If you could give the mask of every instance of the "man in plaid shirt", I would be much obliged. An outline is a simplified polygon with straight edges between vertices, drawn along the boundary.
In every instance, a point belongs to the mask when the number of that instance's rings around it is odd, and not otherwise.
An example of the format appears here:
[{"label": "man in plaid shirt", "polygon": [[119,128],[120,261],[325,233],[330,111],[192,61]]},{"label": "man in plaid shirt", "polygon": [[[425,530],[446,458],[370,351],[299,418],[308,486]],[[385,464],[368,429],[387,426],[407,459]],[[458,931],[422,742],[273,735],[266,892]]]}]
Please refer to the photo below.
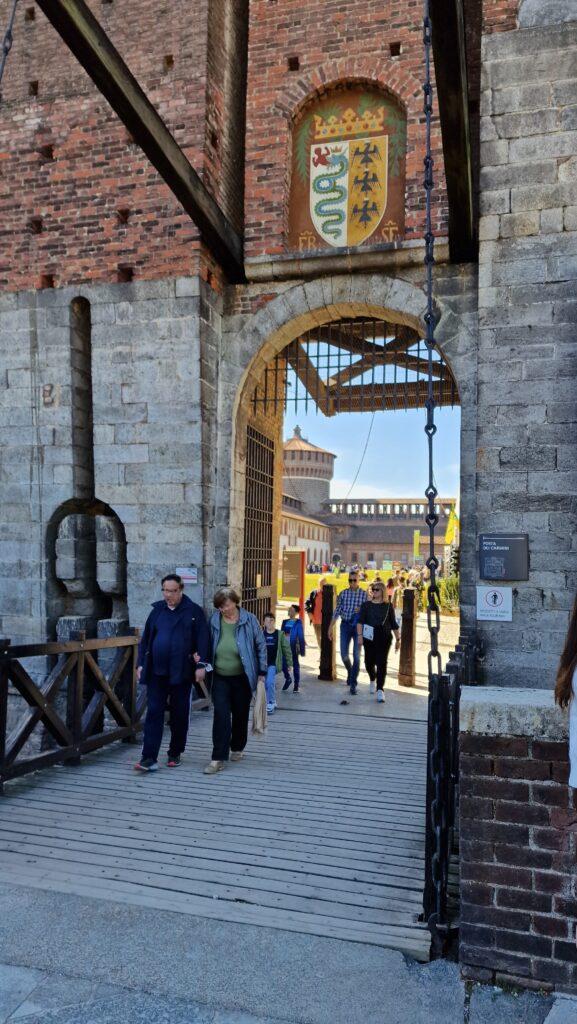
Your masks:
[{"label": "man in plaid shirt", "polygon": [[[356,693],[359,668],[359,645],[356,627],[360,608],[367,599],[367,593],[359,587],[359,576],[357,571],[352,570],[349,575],[349,587],[341,592],[338,597],[335,609],[328,632],[329,639],[333,640],[334,626],[337,619],[341,617],[340,636],[340,652],[343,663],[347,670],[347,682],[352,696]],[[353,657],[352,664],[349,654],[351,640],[353,644]]]}]

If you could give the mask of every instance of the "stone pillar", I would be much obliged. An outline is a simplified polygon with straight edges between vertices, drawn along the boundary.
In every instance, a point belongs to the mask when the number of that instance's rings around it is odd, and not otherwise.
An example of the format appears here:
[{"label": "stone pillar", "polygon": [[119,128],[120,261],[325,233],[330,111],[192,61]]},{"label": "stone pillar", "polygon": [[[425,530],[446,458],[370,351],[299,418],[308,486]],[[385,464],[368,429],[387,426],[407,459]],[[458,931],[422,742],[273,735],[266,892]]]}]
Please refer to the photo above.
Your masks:
[{"label": "stone pillar", "polygon": [[501,984],[506,983],[528,987],[577,991],[577,949],[575,943],[575,920],[577,916],[577,873],[576,854],[577,818],[573,790],[568,787],[568,715],[555,706],[551,690],[464,687],[462,694],[460,724],[460,836],[461,870],[460,959],[465,977]]}]

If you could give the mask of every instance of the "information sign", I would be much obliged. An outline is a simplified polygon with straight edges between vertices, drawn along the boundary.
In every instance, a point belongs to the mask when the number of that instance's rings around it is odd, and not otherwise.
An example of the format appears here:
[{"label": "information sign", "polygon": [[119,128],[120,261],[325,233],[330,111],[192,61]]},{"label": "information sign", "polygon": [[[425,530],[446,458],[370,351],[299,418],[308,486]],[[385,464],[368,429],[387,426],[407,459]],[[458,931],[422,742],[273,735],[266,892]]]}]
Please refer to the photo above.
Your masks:
[{"label": "information sign", "polygon": [[480,578],[484,580],[506,581],[516,581],[529,580],[529,557],[528,534],[481,534],[479,538],[479,550]]},{"label": "information sign", "polygon": [[299,599],[301,592],[302,569],[304,562],[305,552],[300,550],[284,550],[282,560],[282,584],[281,595],[283,599]]},{"label": "information sign", "polygon": [[175,571],[182,579],[184,584],[196,585],[198,582],[198,568],[195,566],[190,566],[188,567],[177,567]]},{"label": "information sign", "polygon": [[499,586],[477,586],[477,621],[512,621],[512,588]]}]

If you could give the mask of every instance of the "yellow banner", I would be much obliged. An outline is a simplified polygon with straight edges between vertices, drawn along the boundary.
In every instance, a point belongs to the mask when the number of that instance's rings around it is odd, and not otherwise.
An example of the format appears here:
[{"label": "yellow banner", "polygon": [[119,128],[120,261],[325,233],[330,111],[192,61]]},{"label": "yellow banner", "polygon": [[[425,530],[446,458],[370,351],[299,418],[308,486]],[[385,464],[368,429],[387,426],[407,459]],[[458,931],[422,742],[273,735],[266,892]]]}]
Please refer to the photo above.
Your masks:
[{"label": "yellow banner", "polygon": [[451,508],[447,525],[444,543],[449,546],[454,543],[456,538],[456,534],[459,524],[459,520],[453,505]]},{"label": "yellow banner", "polygon": [[413,554],[414,558],[418,558],[420,555],[420,530],[413,530]]}]

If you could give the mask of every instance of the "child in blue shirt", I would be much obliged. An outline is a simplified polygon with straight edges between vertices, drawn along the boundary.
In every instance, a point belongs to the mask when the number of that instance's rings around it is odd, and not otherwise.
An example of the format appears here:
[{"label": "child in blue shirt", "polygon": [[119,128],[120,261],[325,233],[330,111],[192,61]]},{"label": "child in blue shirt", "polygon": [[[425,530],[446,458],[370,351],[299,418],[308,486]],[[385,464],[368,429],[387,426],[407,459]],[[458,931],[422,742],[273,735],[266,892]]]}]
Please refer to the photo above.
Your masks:
[{"label": "child in blue shirt", "polygon": [[277,707],[276,698],[276,677],[285,662],[292,668],[292,656],[289,641],[285,634],[280,630],[275,628],[275,615],[271,612],[267,612],[264,617],[263,624],[263,634],[267,651],[267,671],[265,682],[267,705],[267,714],[273,714]]},{"label": "child in blue shirt", "polygon": [[[293,692],[299,692],[300,674],[299,655],[304,656],[306,648],[302,621],[298,615],[300,608],[296,605],[291,605],[288,610],[289,618],[282,621],[281,631],[288,638],[292,655],[294,682]],[[285,680],[283,691],[288,690],[291,685],[292,681],[287,660],[283,657],[282,667]]]}]

